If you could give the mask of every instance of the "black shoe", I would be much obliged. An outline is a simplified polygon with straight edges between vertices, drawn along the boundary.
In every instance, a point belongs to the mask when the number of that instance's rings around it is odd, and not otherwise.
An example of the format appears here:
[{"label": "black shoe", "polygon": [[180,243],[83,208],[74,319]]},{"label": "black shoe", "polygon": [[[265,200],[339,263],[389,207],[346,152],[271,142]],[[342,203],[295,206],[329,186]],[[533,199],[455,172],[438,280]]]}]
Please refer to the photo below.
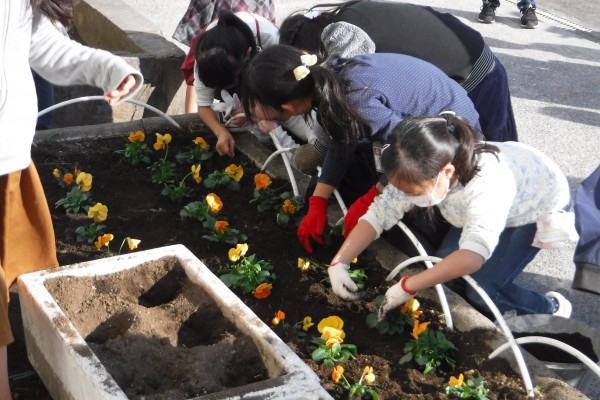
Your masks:
[{"label": "black shoe", "polygon": [[522,9],[521,12],[521,17],[520,21],[521,23],[521,27],[527,29],[534,29],[538,24],[538,20],[535,11],[532,7],[527,7],[529,8]]},{"label": "black shoe", "polygon": [[495,12],[496,6],[495,6],[491,3],[485,0],[481,8],[481,11],[478,17],[478,21],[480,22],[489,24],[495,22]]}]

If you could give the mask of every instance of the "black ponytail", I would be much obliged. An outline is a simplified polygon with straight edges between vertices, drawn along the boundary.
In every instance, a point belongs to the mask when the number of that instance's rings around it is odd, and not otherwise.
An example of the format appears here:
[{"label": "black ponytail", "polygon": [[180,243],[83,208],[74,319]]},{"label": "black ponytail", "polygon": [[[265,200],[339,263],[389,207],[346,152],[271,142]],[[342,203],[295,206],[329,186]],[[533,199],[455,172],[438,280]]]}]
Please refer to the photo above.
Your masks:
[{"label": "black ponytail", "polygon": [[222,89],[231,87],[237,84],[237,78],[245,62],[257,53],[258,49],[254,35],[249,26],[232,12],[226,10],[221,15],[216,25],[202,34],[198,40],[194,51],[199,79],[208,87]]},{"label": "black ponytail", "polygon": [[311,66],[307,66],[310,72],[303,79],[297,80],[294,74],[294,69],[301,65],[301,56],[305,53],[301,50],[287,45],[277,45],[264,50],[251,61],[244,72],[241,88],[241,96],[246,115],[251,115],[253,110],[257,107],[267,107],[282,112],[281,106],[294,100],[312,98],[313,106],[317,112],[318,121],[329,135],[338,143],[350,147],[354,146],[362,134],[361,118],[347,101],[344,86],[337,75],[330,67],[328,62]]},{"label": "black ponytail", "polygon": [[445,113],[442,117],[416,117],[404,119],[393,131],[388,140],[389,145],[383,153],[381,159],[382,165],[388,176],[406,182],[416,184],[435,178],[446,164],[451,163],[456,167],[452,180],[460,182],[464,187],[479,171],[477,160],[477,155],[484,153],[491,153],[497,156],[499,150],[496,146],[483,142],[478,141],[473,130],[464,118]]}]

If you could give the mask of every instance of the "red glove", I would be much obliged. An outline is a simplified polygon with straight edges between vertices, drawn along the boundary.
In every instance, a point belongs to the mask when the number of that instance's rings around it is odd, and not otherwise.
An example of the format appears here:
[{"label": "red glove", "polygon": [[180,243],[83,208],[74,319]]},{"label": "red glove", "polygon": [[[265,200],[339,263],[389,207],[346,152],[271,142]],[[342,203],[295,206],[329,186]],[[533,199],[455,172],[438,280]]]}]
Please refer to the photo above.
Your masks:
[{"label": "red glove", "polygon": [[368,192],[359,198],[351,205],[346,214],[344,220],[344,237],[346,238],[357,224],[360,217],[362,217],[367,211],[370,205],[374,200],[374,199],[379,193],[374,185]]},{"label": "red glove", "polygon": [[312,253],[312,248],[310,244],[310,238],[314,239],[319,244],[323,245],[324,241],[321,237],[324,231],[325,226],[327,222],[327,199],[317,196],[311,196],[309,199],[309,208],[307,213],[298,229],[297,234],[300,243],[304,246],[308,253]]}]

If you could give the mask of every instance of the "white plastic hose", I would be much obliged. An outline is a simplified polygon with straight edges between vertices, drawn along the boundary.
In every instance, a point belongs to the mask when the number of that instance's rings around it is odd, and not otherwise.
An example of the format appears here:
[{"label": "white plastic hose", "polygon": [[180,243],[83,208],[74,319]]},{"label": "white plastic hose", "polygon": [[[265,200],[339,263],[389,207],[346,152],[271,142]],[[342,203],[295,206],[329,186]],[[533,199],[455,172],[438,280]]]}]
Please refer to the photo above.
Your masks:
[{"label": "white plastic hose", "polygon": [[[583,353],[575,348],[565,343],[555,339],[542,336],[526,336],[515,339],[516,343],[520,344],[533,343],[540,343],[555,347],[566,352],[575,357],[588,367],[594,373],[600,378],[600,366],[599,366]],[[507,349],[510,343],[505,343],[500,346],[493,352],[489,356],[490,360],[495,357]]]},{"label": "white plastic hose", "polygon": [[264,170],[273,157],[279,154],[281,154],[286,169],[291,183],[294,196],[299,196],[299,192],[297,184],[289,159],[285,153],[290,151],[292,148],[286,148],[282,147],[280,142],[276,135],[273,131],[270,131],[269,134],[277,150],[267,158],[261,170]]},{"label": "white plastic hose", "polygon": [[[437,294],[445,317],[446,325],[450,331],[454,329],[452,316],[445,292],[441,284],[435,284],[435,289]],[[406,225],[401,220],[397,224],[411,241],[421,256],[427,257],[428,256],[424,248],[418,239]],[[388,281],[392,280],[399,271],[410,264],[418,262],[412,258],[407,260],[399,265],[390,273],[386,279]],[[433,263],[428,260],[422,260],[428,269],[433,267]],[[412,260],[412,262],[408,263],[406,262]]]},{"label": "white plastic hose", "polygon": [[[104,100],[104,96],[97,95],[99,96],[86,96],[64,101],[56,104],[45,109],[37,113],[38,118],[42,116],[51,111],[55,110],[64,106],[81,102],[96,100]],[[144,103],[134,99],[129,99],[124,101],[130,103],[147,108],[156,113],[166,119],[177,128],[183,130],[183,128],[172,118],[160,110],[146,103]]]},{"label": "white plastic hose", "polygon": [[[507,324],[500,312],[492,300],[488,295],[472,277],[466,275],[462,277],[474,288],[491,310],[500,326],[508,342],[506,345],[511,347],[517,361],[524,383],[529,398],[535,398],[532,381],[522,353]],[[441,261],[441,258],[433,256],[417,256],[409,259],[400,264],[388,275],[387,280],[392,280],[401,269],[415,262],[428,261],[437,263]]]}]

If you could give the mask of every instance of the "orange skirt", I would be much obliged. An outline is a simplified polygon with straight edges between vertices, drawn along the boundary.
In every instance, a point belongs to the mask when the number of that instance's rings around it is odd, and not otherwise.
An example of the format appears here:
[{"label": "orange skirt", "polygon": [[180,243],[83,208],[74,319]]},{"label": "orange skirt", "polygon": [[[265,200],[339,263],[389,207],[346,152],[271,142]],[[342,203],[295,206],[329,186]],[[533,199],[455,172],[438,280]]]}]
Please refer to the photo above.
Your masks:
[{"label": "orange skirt", "polygon": [[8,304],[9,296],[8,289],[21,274],[59,266],[56,256],[55,238],[48,204],[35,166],[32,162],[27,169],[5,175],[0,177],[0,266],[0,332],[0,346],[10,343],[13,339],[8,318]]}]

